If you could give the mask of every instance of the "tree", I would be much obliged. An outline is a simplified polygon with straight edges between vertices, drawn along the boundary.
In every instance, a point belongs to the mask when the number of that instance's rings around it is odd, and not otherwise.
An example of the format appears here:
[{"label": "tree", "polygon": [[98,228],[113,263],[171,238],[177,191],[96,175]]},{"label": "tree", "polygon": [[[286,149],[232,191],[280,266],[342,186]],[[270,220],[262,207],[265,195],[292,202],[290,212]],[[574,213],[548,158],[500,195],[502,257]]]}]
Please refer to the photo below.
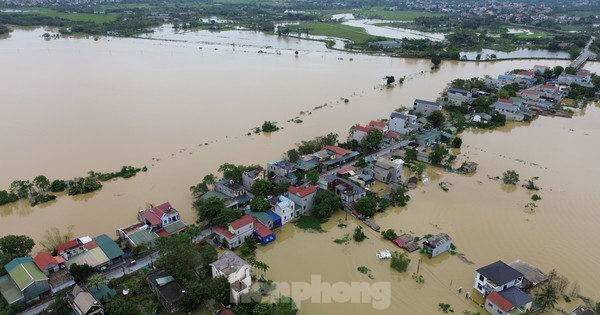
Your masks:
[{"label": "tree", "polygon": [[434,66],[434,68],[438,68],[442,61],[442,59],[438,56],[434,56],[431,60]]},{"label": "tree", "polygon": [[291,149],[287,151],[287,157],[290,162],[295,163],[300,157],[300,155],[296,149]]},{"label": "tree", "polygon": [[210,290],[210,296],[208,297],[215,299],[219,303],[226,305],[230,305],[230,294],[231,286],[226,277],[217,277],[217,278],[213,278],[207,281],[208,282],[208,286]]},{"label": "tree", "polygon": [[375,214],[376,210],[376,203],[373,199],[369,198],[362,198],[355,203],[354,208],[357,212],[364,215],[365,216],[372,216]]},{"label": "tree", "polygon": [[225,227],[226,226],[230,223],[240,218],[241,218],[242,214],[238,210],[230,208],[224,208],[214,219],[213,221],[216,225]]},{"label": "tree", "polygon": [[155,243],[160,253],[159,257],[156,261],[157,266],[165,268],[175,278],[181,281],[194,279],[194,270],[198,265],[199,257],[195,248],[186,232],[185,232],[168,237],[163,237],[156,239]]},{"label": "tree", "polygon": [[333,192],[328,190],[318,191],[315,197],[315,203],[314,214],[318,217],[323,219],[325,218],[329,218],[334,211],[342,208],[342,204],[338,196]]},{"label": "tree", "polygon": [[30,191],[33,185],[28,181],[22,180],[15,180],[10,184],[9,191],[20,198],[27,198]]},{"label": "tree", "polygon": [[361,158],[358,159],[357,162],[355,162],[354,166],[356,167],[363,168],[368,166],[368,164],[365,159],[361,157]]},{"label": "tree", "polygon": [[60,192],[65,190],[66,188],[65,182],[62,180],[53,180],[50,186],[50,191],[53,192]]},{"label": "tree", "polygon": [[33,185],[37,188],[38,191],[42,192],[47,190],[50,186],[50,182],[46,176],[41,175],[36,177],[35,177],[33,181]]},{"label": "tree", "polygon": [[536,300],[540,305],[544,309],[551,309],[555,306],[558,301],[559,296],[557,291],[555,287],[550,284],[546,284],[548,285],[543,286],[540,291],[536,295]]},{"label": "tree", "polygon": [[55,247],[61,244],[69,241],[73,239],[74,235],[73,229],[74,225],[69,225],[65,233],[62,233],[58,227],[52,227],[45,231],[42,241],[40,241],[40,245],[49,252],[53,251]]},{"label": "tree", "polygon": [[257,197],[265,197],[272,194],[274,190],[274,186],[270,181],[262,179],[258,179],[256,180],[255,180],[251,187],[251,192]]},{"label": "tree", "polygon": [[504,184],[512,185],[516,185],[518,183],[519,179],[519,174],[517,173],[513,170],[508,170],[503,173],[503,175],[502,180]]},{"label": "tree", "polygon": [[429,160],[430,158],[432,164],[440,164],[448,154],[448,151],[444,145],[439,144],[434,147],[432,152],[429,155]]},{"label": "tree", "polygon": [[363,233],[362,228],[361,226],[357,226],[354,231],[353,238],[356,242],[361,242],[368,237]]},{"label": "tree", "polygon": [[204,243],[200,245],[198,245],[197,250],[200,256],[200,260],[202,264],[202,265],[207,266],[211,263],[217,260],[218,253],[214,246],[209,245],[211,244]]},{"label": "tree", "polygon": [[569,74],[573,75],[577,73],[577,68],[571,67],[566,67],[564,71],[568,74]]},{"label": "tree", "polygon": [[462,139],[460,137],[456,137],[452,140],[451,144],[453,148],[461,148],[462,144]]},{"label": "tree", "polygon": [[368,132],[366,138],[366,142],[369,147],[372,148],[376,148],[381,142],[383,138],[383,135],[381,131],[377,129],[373,129],[369,131]]},{"label": "tree", "polygon": [[395,77],[393,76],[387,76],[385,78],[386,80],[386,84],[389,85],[395,82]]},{"label": "tree", "polygon": [[308,171],[306,176],[309,183],[313,185],[317,184],[317,183],[319,180],[321,174],[315,169],[311,169],[313,170]]},{"label": "tree", "polygon": [[389,230],[382,231],[381,234],[384,239],[389,240],[394,240],[398,237],[394,230],[392,229],[387,229]]},{"label": "tree", "polygon": [[552,73],[553,71],[553,76],[556,77],[563,73],[565,69],[563,69],[565,68],[561,66],[557,66],[553,68]]},{"label": "tree", "polygon": [[197,196],[205,193],[208,192],[209,188],[208,187],[204,182],[200,182],[194,186],[190,186],[190,188],[189,188],[193,195]]},{"label": "tree", "polygon": [[73,277],[75,282],[77,283],[81,283],[86,280],[88,276],[90,276],[93,272],[93,267],[89,266],[90,265],[84,264],[80,265],[76,263],[74,263],[69,267],[69,271]]},{"label": "tree", "polygon": [[194,207],[197,213],[198,221],[203,221],[207,220],[211,225],[217,215],[221,213],[225,206],[221,200],[217,197],[210,197],[204,200],[200,199],[194,203]]},{"label": "tree", "polygon": [[253,256],[255,251],[257,248],[257,243],[255,238],[251,235],[247,236],[244,242],[240,247],[240,249],[242,256],[246,257]]},{"label": "tree", "polygon": [[412,161],[416,160],[418,155],[418,151],[415,149],[407,149],[405,155],[405,159],[408,161]]},{"label": "tree", "polygon": [[140,315],[142,314],[137,304],[134,300],[130,299],[126,296],[121,296],[117,295],[110,300],[105,306],[106,313],[112,315]]},{"label": "tree", "polygon": [[411,260],[405,252],[399,253],[401,252],[395,251],[392,254],[390,266],[394,269],[400,272],[404,272],[406,271]]},{"label": "tree", "polygon": [[443,123],[445,121],[445,117],[443,113],[439,110],[436,110],[434,111],[426,117],[427,120],[429,124],[430,124],[435,128],[440,127]]},{"label": "tree", "polygon": [[14,202],[19,200],[18,196],[12,193],[10,193],[5,190],[0,190],[0,206],[5,204]]},{"label": "tree", "polygon": [[250,202],[250,207],[252,211],[259,212],[266,212],[272,208],[272,207],[269,201],[268,201],[263,197],[259,196],[255,198]]},{"label": "tree", "polygon": [[336,134],[331,132],[326,135],[318,138],[317,139],[321,146],[330,145],[335,145],[337,144],[338,134]]},{"label": "tree", "polygon": [[15,258],[20,257],[28,256],[32,249],[35,245],[35,243],[30,237],[23,235],[8,235],[0,238],[0,252],[5,255],[11,257],[10,261]]},{"label": "tree", "polygon": [[93,176],[89,176],[84,178],[75,178],[71,183],[68,188],[68,195],[75,195],[89,193],[102,188],[102,185],[97,177]]},{"label": "tree", "polygon": [[234,181],[236,183],[241,184],[242,182],[242,173],[250,169],[253,169],[258,167],[249,166],[237,165],[237,166],[229,163],[225,163],[220,166],[219,165],[218,171],[223,173],[223,177],[230,180]]},{"label": "tree", "polygon": [[96,290],[99,290],[99,286],[104,285],[107,281],[106,277],[104,275],[100,274],[92,274],[88,279],[88,284],[96,287]]},{"label": "tree", "polygon": [[275,303],[271,304],[273,305],[272,310],[272,314],[277,315],[296,315],[298,311],[298,309],[295,303],[292,298],[284,296],[281,296],[276,299]]},{"label": "tree", "polygon": [[255,305],[253,311],[253,315],[272,315],[273,313],[273,308],[272,304],[271,304],[260,303]]},{"label": "tree", "polygon": [[261,125],[261,130],[268,133],[277,131],[280,129],[276,124],[276,122],[266,121],[265,120],[262,126]]}]

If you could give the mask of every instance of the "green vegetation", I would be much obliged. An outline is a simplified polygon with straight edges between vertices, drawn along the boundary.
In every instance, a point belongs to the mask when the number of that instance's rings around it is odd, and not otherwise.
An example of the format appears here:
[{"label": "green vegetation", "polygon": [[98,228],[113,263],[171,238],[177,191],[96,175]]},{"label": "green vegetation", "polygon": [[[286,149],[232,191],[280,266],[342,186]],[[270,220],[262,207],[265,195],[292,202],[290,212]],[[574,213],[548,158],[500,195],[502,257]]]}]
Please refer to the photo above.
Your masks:
[{"label": "green vegetation", "polygon": [[[417,18],[422,17],[436,17],[442,14],[438,13],[415,11],[395,10],[390,10],[386,8],[375,7],[373,8],[364,8],[354,9],[350,12],[359,18],[380,19],[398,21],[411,21]],[[331,17],[331,15],[343,13],[348,13],[349,10],[323,10],[319,12],[323,14],[328,14],[328,17]]]},{"label": "green vegetation", "polygon": [[[20,257],[28,256],[31,251],[35,246],[35,242],[29,237],[24,235],[7,235],[0,238],[0,265],[4,266],[15,258]],[[0,276],[1,276],[7,273],[3,267],[0,271]]]},{"label": "green vegetation", "polygon": [[228,225],[230,223],[240,218],[241,218],[242,214],[240,210],[229,208],[225,208],[221,210],[221,211],[213,220],[212,222],[217,225],[220,226],[224,227]]},{"label": "green vegetation", "polygon": [[342,204],[338,196],[333,192],[328,190],[318,191],[315,197],[315,206],[313,212],[315,216],[322,219],[326,219],[330,217],[334,211],[342,208]]},{"label": "green vegetation", "polygon": [[393,251],[390,266],[394,269],[400,272],[404,272],[406,271],[411,260],[408,256],[406,252],[401,253],[397,251]]},{"label": "green vegetation", "polygon": [[535,194],[531,196],[531,199],[534,201],[538,201],[542,199],[539,195]]},{"label": "green vegetation", "polygon": [[557,289],[551,284],[546,284],[537,292],[535,297],[537,301],[543,309],[553,309],[558,302],[559,296]]},{"label": "green vegetation", "polygon": [[53,192],[60,192],[66,190],[66,185],[64,181],[65,180],[53,180],[50,186],[50,191]]},{"label": "green vegetation", "polygon": [[540,178],[538,177],[534,177],[529,180],[528,181],[526,185],[524,185],[525,188],[531,190],[539,190],[539,188],[540,187],[536,186],[535,181]]},{"label": "green vegetation", "polygon": [[253,199],[250,203],[250,208],[251,206],[252,211],[259,212],[266,212],[271,209],[271,205],[268,200],[261,196],[257,196],[257,197]]},{"label": "green vegetation", "polygon": [[339,238],[334,240],[335,243],[338,244],[348,244],[350,241],[350,234],[345,234],[343,238]]},{"label": "green vegetation", "polygon": [[362,198],[355,203],[354,208],[357,212],[365,216],[370,217],[374,215],[376,211],[377,204],[375,200],[371,198]]},{"label": "green vegetation", "polygon": [[454,311],[451,307],[451,305],[449,304],[443,303],[439,303],[438,306],[440,311],[445,314],[449,313],[453,313]]},{"label": "green vegetation", "polygon": [[359,242],[360,242],[364,241],[367,237],[363,232],[361,226],[357,226],[354,231],[353,236],[354,241]]},{"label": "green vegetation", "polygon": [[249,237],[246,237],[245,241],[240,247],[240,251],[242,255],[242,256],[247,257],[253,256],[257,247],[257,243],[256,239],[252,236],[247,236]]},{"label": "green vegetation", "polygon": [[19,198],[16,194],[7,192],[6,190],[0,190],[0,206],[3,205],[10,203],[15,202],[19,200]]},{"label": "green vegetation", "polygon": [[434,147],[432,151],[429,155],[429,158],[432,164],[435,165],[441,164],[444,159],[448,155],[449,151],[443,144],[439,144]]},{"label": "green vegetation", "polygon": [[429,124],[435,128],[437,128],[441,126],[444,122],[445,121],[445,117],[443,113],[439,110],[436,110],[429,114],[426,118]]},{"label": "green vegetation", "polygon": [[115,13],[86,13],[71,11],[73,12],[60,11],[48,8],[40,7],[35,8],[29,8],[22,14],[27,15],[34,15],[45,16],[53,18],[62,19],[71,21],[84,22],[105,23],[109,22],[113,22],[117,20],[119,14]]},{"label": "green vegetation", "polygon": [[69,184],[68,191],[68,195],[74,195],[83,194],[95,191],[103,187],[100,182],[95,176],[89,176],[84,178],[76,178]]},{"label": "green vegetation", "polygon": [[416,281],[414,282],[421,284],[425,282],[424,278],[422,274],[413,273],[411,276],[412,279]]},{"label": "green vegetation", "polygon": [[297,25],[290,25],[286,26],[291,33],[306,33],[312,35],[335,37],[349,40],[356,44],[363,44],[377,39],[377,37],[368,34],[363,28],[345,25],[334,21],[329,22],[302,22]]},{"label": "green vegetation", "polygon": [[398,206],[402,207],[406,206],[409,200],[410,200],[410,196],[406,195],[406,191],[404,187],[402,186],[398,186],[395,188],[391,189],[390,194],[390,202],[392,206]]},{"label": "green vegetation", "polygon": [[502,180],[504,184],[511,185],[515,185],[518,183],[519,179],[519,174],[517,173],[513,170],[508,170],[503,173],[503,175]]},{"label": "green vegetation", "polygon": [[365,274],[366,274],[371,270],[365,266],[359,266],[357,269],[360,273]]},{"label": "green vegetation", "polygon": [[389,230],[382,231],[381,234],[384,239],[389,240],[395,240],[398,236],[393,229],[387,229]]},{"label": "green vegetation", "polygon": [[140,168],[136,168],[132,166],[122,166],[121,170],[117,172],[105,173],[98,172],[92,171],[88,172],[89,176],[96,178],[101,181],[106,181],[111,180],[117,178],[129,178],[135,176],[139,172],[147,172],[147,167]]},{"label": "green vegetation", "polygon": [[294,223],[297,227],[302,229],[305,230],[311,230],[320,232],[324,232],[324,231],[320,225],[326,222],[326,220],[320,218],[313,215],[304,215],[294,221]]},{"label": "green vegetation", "polygon": [[93,274],[94,270],[93,267],[90,266],[86,264],[78,265],[77,263],[73,263],[69,268],[69,271],[73,277],[75,282],[79,284],[81,284],[85,281],[86,281],[89,276]]},{"label": "green vegetation", "polygon": [[278,131],[280,129],[276,124],[276,122],[266,121],[265,121],[261,127],[261,131],[263,132],[270,133]]},{"label": "green vegetation", "polygon": [[74,236],[73,227],[72,225],[68,227],[66,232],[62,233],[58,227],[52,227],[45,231],[42,239],[39,244],[47,251],[49,252],[53,251],[55,247],[61,244],[69,241],[73,239]]},{"label": "green vegetation", "polygon": [[454,148],[461,148],[462,144],[462,139],[460,137],[456,137],[452,140],[451,145]]},{"label": "green vegetation", "polygon": [[209,175],[205,175],[202,181],[194,186],[192,186],[189,188],[192,193],[194,196],[198,196],[203,194],[209,191],[209,187],[213,186],[216,181],[216,177],[212,174],[207,174]]},{"label": "green vegetation", "polygon": [[55,195],[47,194],[38,194],[31,199],[31,205],[32,207],[38,205],[36,204],[40,204],[48,202],[56,199],[57,198]]}]

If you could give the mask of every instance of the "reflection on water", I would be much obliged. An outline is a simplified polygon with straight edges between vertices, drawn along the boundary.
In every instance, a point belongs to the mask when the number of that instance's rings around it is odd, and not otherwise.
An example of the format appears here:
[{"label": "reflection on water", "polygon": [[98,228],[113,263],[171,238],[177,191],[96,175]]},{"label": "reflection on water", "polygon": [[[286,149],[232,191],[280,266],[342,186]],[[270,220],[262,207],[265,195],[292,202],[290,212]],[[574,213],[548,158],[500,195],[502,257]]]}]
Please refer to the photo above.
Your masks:
[{"label": "reflection on water", "polygon": [[[75,197],[63,196],[44,207],[29,207],[26,201],[0,208],[0,234],[27,234],[39,242],[46,227],[56,226],[63,230],[73,223],[75,235],[113,234],[114,230],[135,221],[136,212],[146,204],[168,201],[181,212],[184,222],[195,222],[189,187],[223,163],[262,164],[285,153],[295,143],[334,131],[344,138],[350,125],[384,117],[401,105],[412,104],[415,98],[435,99],[450,80],[491,75],[538,64],[567,66],[565,61],[522,60],[487,63],[443,62],[438,72],[430,73],[430,60],[409,59],[356,55],[341,54],[304,50],[297,58],[292,51],[283,51],[281,55],[226,49],[221,45],[139,39],[103,38],[98,41],[79,39],[43,41],[41,28],[32,32],[14,31],[11,38],[0,43],[0,67],[5,75],[0,76],[1,111],[12,118],[0,123],[0,140],[3,144],[0,185],[5,190],[13,179],[32,179],[41,173],[52,179],[84,176],[90,169],[105,172],[117,170],[123,165],[148,166],[149,171],[128,180],[109,181],[97,193]],[[475,268],[499,260],[523,259],[547,271],[554,268],[573,281],[578,279],[583,295],[594,296],[600,292],[600,274],[591,273],[600,257],[600,252],[589,249],[590,240],[595,240],[600,219],[597,209],[600,200],[595,183],[600,174],[597,166],[600,108],[589,105],[584,115],[566,119],[540,117],[529,125],[510,123],[496,132],[468,130],[462,134],[463,146],[458,159],[479,162],[477,173],[467,177],[428,168],[429,182],[410,192],[411,200],[407,208],[393,208],[374,219],[384,229],[391,228],[418,236],[443,232],[450,234],[460,253],[475,265],[448,254],[432,261],[416,252],[409,254],[412,261],[405,275],[391,270],[388,262],[375,258],[377,250],[397,248],[366,227],[367,240],[361,244],[338,245],[332,241],[352,231],[359,223],[348,217],[348,227],[341,229],[336,224],[346,218],[339,212],[324,227],[326,233],[308,233],[289,225],[277,231],[277,241],[259,249],[256,258],[270,265],[267,276],[277,282],[309,281],[314,274],[329,282],[389,282],[391,287],[390,307],[381,314],[437,314],[439,303],[450,303],[458,314],[465,310],[484,312],[457,292],[457,287],[471,288]],[[541,199],[533,215],[524,210],[531,194],[519,186],[507,194],[500,183],[487,177],[498,176],[512,168],[525,180],[538,175]],[[372,314],[372,304],[311,303],[303,300],[300,314]],[[268,136],[246,133],[266,120],[277,121],[284,129]],[[377,83],[383,75],[406,76],[405,85],[382,91]],[[425,283],[419,284],[410,278],[420,261]],[[360,265],[372,269],[373,280],[356,270]],[[441,180],[452,184],[446,193],[437,186]],[[591,71],[600,71],[600,63],[586,64]],[[297,116],[304,121],[300,124],[285,122]],[[340,97],[349,98],[349,104],[339,103]]]}]

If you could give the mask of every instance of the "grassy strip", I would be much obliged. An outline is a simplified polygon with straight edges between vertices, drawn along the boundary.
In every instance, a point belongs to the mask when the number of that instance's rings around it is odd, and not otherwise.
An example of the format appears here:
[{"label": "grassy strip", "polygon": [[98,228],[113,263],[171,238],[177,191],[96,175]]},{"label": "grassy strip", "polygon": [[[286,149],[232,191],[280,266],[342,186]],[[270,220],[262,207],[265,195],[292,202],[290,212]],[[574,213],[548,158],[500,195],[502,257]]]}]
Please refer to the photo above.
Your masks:
[{"label": "grassy strip", "polygon": [[355,15],[358,15],[374,19],[381,19],[403,21],[411,21],[419,17],[435,17],[443,15],[438,13],[414,11],[392,11],[381,8],[369,8],[365,9],[357,9],[335,10],[322,10],[318,12],[327,16],[331,16],[336,14],[351,13]]},{"label": "grassy strip", "polygon": [[291,32],[304,32],[306,29],[310,35],[328,36],[333,37],[347,39],[358,44],[366,42],[378,38],[368,34],[363,28],[345,25],[335,22],[328,23],[318,22],[305,22],[298,25],[291,25],[287,26]]},{"label": "grassy strip", "polygon": [[98,23],[112,22],[117,20],[119,14],[115,13],[100,14],[84,13],[73,13],[61,12],[48,8],[32,8],[27,10],[22,14],[36,14],[56,18],[60,18],[69,20],[74,21],[84,21]]},{"label": "grassy strip", "polygon": [[319,218],[315,216],[309,215],[304,215],[294,222],[294,223],[297,227],[302,229],[305,230],[314,230],[320,232],[324,232],[324,231],[321,226],[326,221]]}]

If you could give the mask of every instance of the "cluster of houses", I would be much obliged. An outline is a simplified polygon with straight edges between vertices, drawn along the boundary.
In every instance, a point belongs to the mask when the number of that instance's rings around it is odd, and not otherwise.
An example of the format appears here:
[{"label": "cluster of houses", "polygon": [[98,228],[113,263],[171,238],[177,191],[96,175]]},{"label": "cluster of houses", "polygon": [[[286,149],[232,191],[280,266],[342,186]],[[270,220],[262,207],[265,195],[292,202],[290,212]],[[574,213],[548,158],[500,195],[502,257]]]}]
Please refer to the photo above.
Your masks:
[{"label": "cluster of houses", "polygon": [[9,304],[19,303],[24,304],[34,302],[44,297],[74,286],[73,290],[67,294],[67,301],[76,314],[104,314],[101,306],[97,299],[86,290],[76,285],[68,270],[71,265],[76,264],[81,265],[86,264],[98,271],[103,270],[112,265],[122,263],[124,253],[114,240],[105,234],[92,238],[88,236],[74,239],[59,245],[55,247],[52,253],[40,252],[33,257],[22,257],[16,258],[4,266],[8,274],[0,278],[0,292]]}]

